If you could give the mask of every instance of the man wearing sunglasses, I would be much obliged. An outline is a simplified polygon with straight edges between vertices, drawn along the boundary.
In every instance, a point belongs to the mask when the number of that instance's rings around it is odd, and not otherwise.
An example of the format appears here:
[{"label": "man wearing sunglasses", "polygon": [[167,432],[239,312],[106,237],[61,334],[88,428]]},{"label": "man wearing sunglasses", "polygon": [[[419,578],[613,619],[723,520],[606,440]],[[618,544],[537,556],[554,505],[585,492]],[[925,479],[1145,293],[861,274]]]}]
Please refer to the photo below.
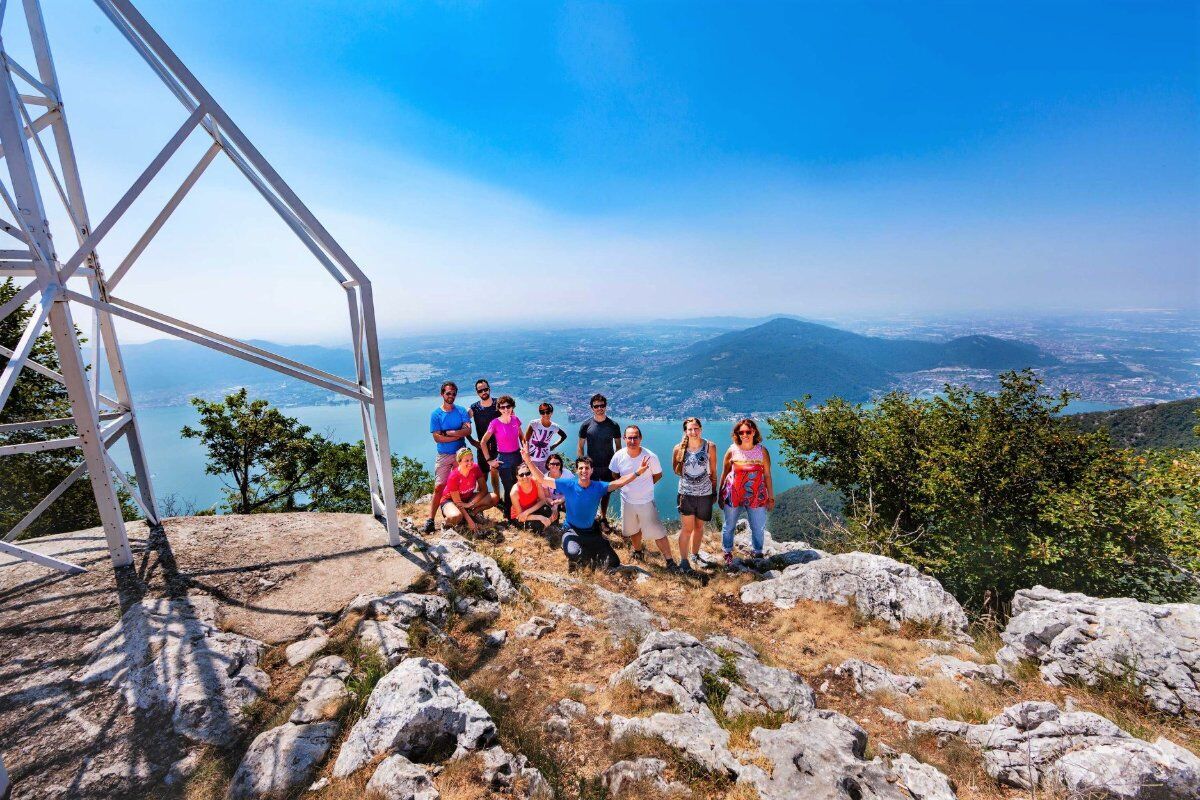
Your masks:
[{"label": "man wearing sunglasses", "polygon": [[593,466],[590,457],[582,456],[576,461],[574,478],[549,478],[539,470],[530,457],[527,443],[521,443],[522,457],[535,482],[564,495],[565,521],[563,527],[562,546],[571,570],[589,564],[615,570],[621,563],[598,525],[596,515],[601,499],[644,475],[650,468],[650,459],[645,457],[635,471],[611,482],[592,480]]},{"label": "man wearing sunglasses", "polygon": [[[580,427],[577,453],[579,457],[587,456],[592,462],[592,480],[609,482],[616,477],[610,470],[610,462],[617,449],[621,447],[621,429],[615,421],[607,417],[607,400],[604,395],[598,393],[592,396],[590,403],[594,418],[586,421]],[[610,496],[605,492],[600,503],[600,523],[605,532],[609,528],[607,518]]]},{"label": "man wearing sunglasses", "polygon": [[490,466],[489,461],[484,452],[481,442],[492,420],[500,416],[498,404],[490,395],[490,382],[486,379],[481,378],[475,382],[475,390],[480,400],[471,404],[467,413],[474,422],[476,437],[467,439],[475,446],[477,453],[477,462],[480,469],[485,475],[490,475],[490,480],[493,492],[500,496],[500,480],[498,469]]}]

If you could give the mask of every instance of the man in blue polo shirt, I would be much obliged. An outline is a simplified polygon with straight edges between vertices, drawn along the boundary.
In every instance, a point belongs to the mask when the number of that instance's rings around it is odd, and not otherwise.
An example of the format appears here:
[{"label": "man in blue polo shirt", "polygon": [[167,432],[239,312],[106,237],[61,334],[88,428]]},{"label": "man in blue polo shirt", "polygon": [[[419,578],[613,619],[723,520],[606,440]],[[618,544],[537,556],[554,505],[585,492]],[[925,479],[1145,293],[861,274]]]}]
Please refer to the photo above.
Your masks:
[{"label": "man in blue polo shirt", "polygon": [[423,529],[425,533],[433,533],[435,525],[434,520],[441,501],[445,485],[456,464],[455,453],[466,446],[464,440],[470,434],[470,420],[466,410],[454,403],[458,392],[455,382],[447,381],[441,385],[440,392],[443,403],[431,413],[430,430],[432,437],[436,444],[435,485],[429,515]]},{"label": "man in blue polo shirt", "polygon": [[603,498],[643,475],[650,468],[649,457],[645,458],[637,469],[622,477],[612,481],[592,481],[593,464],[591,458],[582,455],[575,463],[575,477],[554,479],[544,475],[529,456],[528,445],[523,443],[521,449],[522,457],[536,482],[562,494],[564,498],[565,518],[562,548],[568,560],[569,568],[589,564],[615,569],[620,563],[619,558],[599,529],[596,513]]}]

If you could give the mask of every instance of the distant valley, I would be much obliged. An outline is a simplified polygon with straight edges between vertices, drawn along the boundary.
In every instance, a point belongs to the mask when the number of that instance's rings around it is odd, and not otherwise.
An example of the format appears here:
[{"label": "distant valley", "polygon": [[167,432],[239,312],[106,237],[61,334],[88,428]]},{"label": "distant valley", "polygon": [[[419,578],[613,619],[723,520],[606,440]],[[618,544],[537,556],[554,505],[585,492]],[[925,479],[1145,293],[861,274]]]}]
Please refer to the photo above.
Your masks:
[{"label": "distant valley", "polygon": [[[1096,336],[1091,325],[1078,334],[1056,323],[1052,336],[1033,325],[959,327],[956,336],[943,327],[935,335],[910,326],[901,336],[851,331],[790,316],[750,319],[731,317],[657,321],[607,328],[583,328],[545,332],[512,330],[415,336],[380,341],[389,397],[432,396],[445,376],[458,380],[467,399],[472,397],[469,385],[478,376],[489,376],[495,389],[528,398],[549,399],[576,419],[586,413],[586,398],[595,391],[605,391],[617,412],[645,419],[697,415],[712,417],[779,410],[785,402],[810,394],[815,402],[835,395],[862,402],[896,387],[920,394],[938,390],[944,382],[968,383],[987,389],[1001,370],[1035,367],[1052,388],[1068,388],[1085,398],[1114,406],[1191,396],[1200,382],[1200,345],[1192,331],[1160,335],[1155,348],[1146,347],[1146,332],[1129,332],[1127,348],[1115,331],[1104,350],[1080,352],[1079,342]],[[192,395],[215,397],[241,384],[283,406],[337,401],[326,392],[183,341],[162,340],[125,347],[126,366],[139,401],[146,406],[179,405]],[[349,349],[255,342],[261,346],[335,374],[353,375]]]}]

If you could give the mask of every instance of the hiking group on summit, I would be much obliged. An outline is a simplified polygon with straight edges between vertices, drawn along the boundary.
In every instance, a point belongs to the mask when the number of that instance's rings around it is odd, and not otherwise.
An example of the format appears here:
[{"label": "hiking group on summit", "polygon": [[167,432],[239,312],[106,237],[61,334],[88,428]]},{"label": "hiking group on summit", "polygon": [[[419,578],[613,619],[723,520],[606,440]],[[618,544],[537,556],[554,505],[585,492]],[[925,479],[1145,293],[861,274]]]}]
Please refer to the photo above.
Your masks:
[{"label": "hiking group on summit", "polygon": [[557,449],[569,438],[552,419],[554,408],[549,402],[539,405],[539,418],[524,428],[515,413],[516,402],[509,394],[492,399],[489,381],[480,378],[474,386],[479,399],[466,409],[456,404],[458,388],[451,380],[440,385],[441,403],[431,414],[430,431],[436,445],[435,486],[424,531],[431,534],[439,510],[447,526],[464,526],[473,532],[487,524],[483,512],[498,505],[506,522],[539,532],[554,524],[562,527],[562,548],[571,567],[585,564],[615,569],[621,563],[605,535],[612,531],[607,515],[611,493],[621,491],[621,533],[628,539],[634,560],[645,560],[644,540],[652,541],[663,556],[669,572],[696,575],[692,562],[699,554],[704,524],[712,519],[714,503],[719,503],[723,513],[722,539],[725,565],[732,566],[735,524],[743,514],[749,519],[753,557],[762,558],[767,512],[775,505],[770,459],[757,424],[747,417],[736,424],[718,476],[715,443],[702,437],[702,421],[692,416],[683,421],[683,438],[673,451],[671,465],[678,478],[677,504],[682,526],[678,538],[679,560],[673,558],[671,544],[654,500],[654,487],[664,475],[658,456],[642,445],[642,432],[637,425],[620,426],[607,415],[607,398],[597,393],[591,399],[592,417],[580,426],[573,474]]}]

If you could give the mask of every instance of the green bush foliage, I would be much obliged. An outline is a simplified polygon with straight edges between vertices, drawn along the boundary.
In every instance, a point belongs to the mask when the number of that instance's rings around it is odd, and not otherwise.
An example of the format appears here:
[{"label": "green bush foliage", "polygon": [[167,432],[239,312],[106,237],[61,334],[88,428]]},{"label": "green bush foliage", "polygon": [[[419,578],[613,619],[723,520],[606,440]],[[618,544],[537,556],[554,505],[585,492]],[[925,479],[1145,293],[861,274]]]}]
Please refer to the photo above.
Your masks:
[{"label": "green bush foliage", "polygon": [[781,443],[785,466],[798,475],[834,487],[846,496],[845,523],[823,543],[829,548],[864,550],[894,557],[935,576],[972,612],[1003,613],[1015,590],[1037,584],[1103,596],[1130,596],[1153,601],[1189,599],[1197,595],[1196,573],[1200,570],[1200,462],[1193,451],[1141,453],[1114,448],[1105,432],[1083,433],[1059,417],[1070,395],[1042,393],[1042,382],[1029,370],[1002,374],[1000,391],[992,395],[949,385],[941,396],[923,400],[896,391],[869,406],[832,399],[815,408],[795,401],[769,423]]}]

